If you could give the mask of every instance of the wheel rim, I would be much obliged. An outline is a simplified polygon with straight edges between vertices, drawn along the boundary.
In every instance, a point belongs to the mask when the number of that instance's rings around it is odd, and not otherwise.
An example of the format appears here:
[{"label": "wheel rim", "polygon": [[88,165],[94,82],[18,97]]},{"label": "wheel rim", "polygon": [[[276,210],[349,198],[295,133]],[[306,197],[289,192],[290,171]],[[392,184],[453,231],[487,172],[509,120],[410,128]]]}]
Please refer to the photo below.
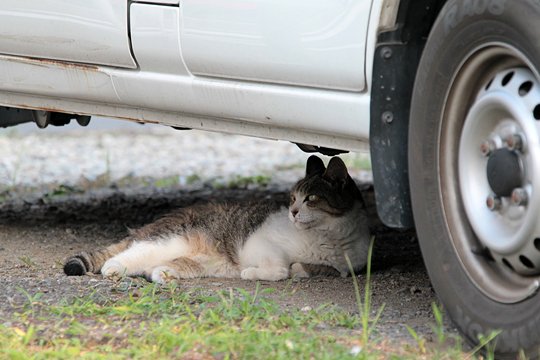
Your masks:
[{"label": "wheel rim", "polygon": [[540,180],[540,121],[540,83],[532,67],[525,57],[515,49],[501,44],[488,44],[474,50],[456,70],[448,95],[442,121],[439,155],[441,195],[451,240],[463,267],[475,285],[487,296],[496,301],[504,303],[515,303],[528,298],[538,290],[540,269],[540,222],[535,218],[540,209]]}]

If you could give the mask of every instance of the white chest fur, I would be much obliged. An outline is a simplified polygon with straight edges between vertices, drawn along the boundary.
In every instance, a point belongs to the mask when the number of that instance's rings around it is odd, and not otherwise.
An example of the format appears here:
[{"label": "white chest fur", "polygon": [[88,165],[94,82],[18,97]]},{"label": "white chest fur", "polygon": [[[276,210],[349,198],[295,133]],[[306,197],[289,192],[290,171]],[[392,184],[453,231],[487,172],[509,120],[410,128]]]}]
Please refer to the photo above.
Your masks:
[{"label": "white chest fur", "polygon": [[345,255],[345,251],[356,269],[364,266],[367,253],[367,245],[369,241],[369,235],[365,217],[359,204],[347,216],[331,219],[324,226],[305,230],[298,229],[289,219],[288,210],[284,208],[278,212],[270,215],[260,228],[248,238],[239,254],[240,268],[254,267],[275,266],[289,267],[291,263],[299,262],[329,265],[334,267],[342,273],[348,271]]}]

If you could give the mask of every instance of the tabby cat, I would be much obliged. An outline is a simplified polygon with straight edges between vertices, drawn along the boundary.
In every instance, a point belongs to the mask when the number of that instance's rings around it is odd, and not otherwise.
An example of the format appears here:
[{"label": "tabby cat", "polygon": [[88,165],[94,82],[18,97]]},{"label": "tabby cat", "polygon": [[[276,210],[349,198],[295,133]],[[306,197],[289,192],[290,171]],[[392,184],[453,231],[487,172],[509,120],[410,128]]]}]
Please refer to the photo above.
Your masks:
[{"label": "tabby cat", "polygon": [[334,272],[345,276],[350,272],[345,257],[346,253],[355,270],[360,270],[366,263],[369,234],[361,193],[348,173],[345,165],[339,157],[333,157],[326,168],[321,159],[312,155],[308,160],[305,177],[296,183],[291,192],[289,209],[272,201],[243,204],[212,204],[196,205],[180,209],[152,223],[134,231],[122,241],[102,249],[77,254],[66,261],[63,271],[68,275],[83,275],[88,272],[100,273],[107,277],[116,276],[144,276],[150,281],[161,283],[176,279],[203,277],[219,277],[277,281],[292,276],[307,276],[311,274]]}]

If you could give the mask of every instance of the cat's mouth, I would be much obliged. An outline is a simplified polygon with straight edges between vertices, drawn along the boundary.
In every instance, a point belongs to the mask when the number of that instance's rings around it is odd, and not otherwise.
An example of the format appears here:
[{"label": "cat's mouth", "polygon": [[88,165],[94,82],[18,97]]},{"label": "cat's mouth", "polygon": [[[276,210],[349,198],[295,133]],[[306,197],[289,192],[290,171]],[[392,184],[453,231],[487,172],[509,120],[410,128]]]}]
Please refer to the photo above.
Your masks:
[{"label": "cat's mouth", "polygon": [[310,228],[314,226],[317,220],[312,217],[301,216],[300,214],[289,211],[289,218],[290,220],[295,226],[296,227],[300,229],[305,229]]},{"label": "cat's mouth", "polygon": [[306,230],[312,228],[313,226],[312,222],[305,223],[303,222],[295,222],[294,225],[297,229],[302,230]]},{"label": "cat's mouth", "polygon": [[296,227],[300,229],[307,229],[313,227],[315,224],[315,220],[311,219],[310,220],[304,219],[299,219],[295,217],[292,217],[291,220],[295,226]]}]

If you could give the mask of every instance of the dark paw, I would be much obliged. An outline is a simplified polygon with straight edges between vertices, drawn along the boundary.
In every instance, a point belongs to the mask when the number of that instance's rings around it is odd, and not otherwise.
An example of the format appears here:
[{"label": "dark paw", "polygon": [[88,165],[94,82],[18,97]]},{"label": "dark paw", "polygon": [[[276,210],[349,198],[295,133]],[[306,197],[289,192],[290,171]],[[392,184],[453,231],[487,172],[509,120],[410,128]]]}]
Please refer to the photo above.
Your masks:
[{"label": "dark paw", "polygon": [[87,270],[85,265],[83,261],[79,258],[72,258],[68,260],[64,266],[64,271],[66,275],[71,276],[81,276],[86,274]]}]

